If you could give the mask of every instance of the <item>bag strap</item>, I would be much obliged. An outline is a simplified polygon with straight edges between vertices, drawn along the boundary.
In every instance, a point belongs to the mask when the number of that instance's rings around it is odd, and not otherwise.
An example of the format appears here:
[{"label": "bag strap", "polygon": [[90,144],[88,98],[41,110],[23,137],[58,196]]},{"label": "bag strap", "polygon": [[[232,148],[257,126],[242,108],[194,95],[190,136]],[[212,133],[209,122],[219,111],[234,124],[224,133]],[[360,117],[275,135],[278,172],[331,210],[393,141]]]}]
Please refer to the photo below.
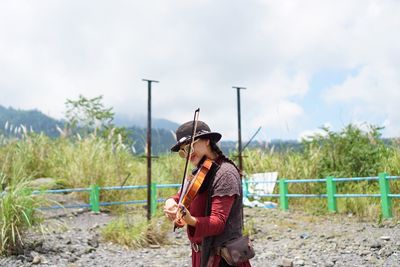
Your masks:
[{"label": "bag strap", "polygon": [[[206,267],[209,258],[211,253],[211,246],[214,240],[214,236],[210,236],[202,239],[201,250],[201,258],[200,263],[201,267]],[[211,213],[211,205],[212,187],[216,173],[220,167],[217,163],[213,163],[213,165],[215,164],[214,170],[210,179],[207,190],[207,195],[205,209],[205,216],[209,216]]]},{"label": "bag strap", "polygon": [[241,213],[241,229],[242,233],[241,233],[243,236],[244,224],[244,213],[243,196],[243,191],[242,176],[240,176],[240,184],[239,188],[240,192],[240,197]]}]

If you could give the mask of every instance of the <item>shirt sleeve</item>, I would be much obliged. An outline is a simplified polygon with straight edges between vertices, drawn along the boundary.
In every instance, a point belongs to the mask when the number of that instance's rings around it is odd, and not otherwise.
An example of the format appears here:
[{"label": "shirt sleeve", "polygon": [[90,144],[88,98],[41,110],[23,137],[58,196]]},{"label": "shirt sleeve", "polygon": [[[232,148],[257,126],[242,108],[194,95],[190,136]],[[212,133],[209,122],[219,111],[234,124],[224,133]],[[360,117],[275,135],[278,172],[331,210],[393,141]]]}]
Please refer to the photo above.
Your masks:
[{"label": "shirt sleeve", "polygon": [[197,222],[195,227],[188,226],[189,234],[192,238],[211,236],[221,234],[223,231],[230,212],[232,206],[235,200],[235,196],[217,196],[211,198],[211,212],[210,216],[202,217],[196,217]]},{"label": "shirt sleeve", "polygon": [[[231,170],[235,167],[229,164],[224,165],[225,170],[221,170],[222,174],[221,175],[217,175],[214,181],[213,186],[213,190],[212,197],[221,196],[231,196],[236,195],[240,196],[241,192],[240,186],[241,182],[240,176],[238,172],[235,170]],[[228,167],[231,169],[226,169],[226,167]]]}]

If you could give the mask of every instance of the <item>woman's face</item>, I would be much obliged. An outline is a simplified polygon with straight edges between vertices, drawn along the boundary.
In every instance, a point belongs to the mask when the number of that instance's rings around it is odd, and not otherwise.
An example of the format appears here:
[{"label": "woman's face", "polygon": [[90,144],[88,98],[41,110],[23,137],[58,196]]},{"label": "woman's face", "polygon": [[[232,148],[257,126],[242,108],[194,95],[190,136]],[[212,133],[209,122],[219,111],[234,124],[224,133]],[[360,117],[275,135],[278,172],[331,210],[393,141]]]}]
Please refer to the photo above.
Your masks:
[{"label": "woman's face", "polygon": [[[207,139],[196,139],[194,143],[192,148],[190,157],[189,158],[190,162],[195,166],[197,166],[200,161],[203,157],[209,153],[209,142],[211,142]],[[180,152],[179,150],[180,155],[186,157],[188,149],[190,145],[191,144],[186,144],[188,145],[182,145],[180,148]]]}]

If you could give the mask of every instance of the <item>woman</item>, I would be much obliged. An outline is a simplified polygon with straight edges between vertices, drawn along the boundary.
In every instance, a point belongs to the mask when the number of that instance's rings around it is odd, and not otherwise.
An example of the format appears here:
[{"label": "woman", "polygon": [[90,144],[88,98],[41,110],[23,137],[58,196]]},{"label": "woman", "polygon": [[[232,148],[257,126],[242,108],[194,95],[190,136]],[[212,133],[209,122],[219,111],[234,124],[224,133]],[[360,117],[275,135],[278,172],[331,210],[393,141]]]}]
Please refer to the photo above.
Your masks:
[{"label": "woman", "polygon": [[[167,217],[181,227],[180,220],[187,224],[187,231],[188,237],[191,243],[192,253],[192,267],[207,266],[231,266],[219,255],[220,248],[228,241],[242,236],[242,195],[240,171],[231,160],[224,156],[224,155],[216,144],[221,138],[221,134],[211,131],[208,125],[202,121],[198,121],[192,147],[189,149],[191,139],[193,122],[188,122],[181,125],[176,132],[177,143],[170,150],[174,152],[178,152],[181,157],[186,158],[188,151],[192,150],[189,159],[193,166],[199,167],[206,158],[211,160],[216,163],[217,168],[209,175],[207,175],[198,193],[192,202],[188,210],[183,207],[178,207],[179,197],[179,193],[167,200],[165,204],[164,211]],[[184,210],[181,220],[177,219],[177,214],[179,208]],[[238,266],[251,266],[248,260]]]}]

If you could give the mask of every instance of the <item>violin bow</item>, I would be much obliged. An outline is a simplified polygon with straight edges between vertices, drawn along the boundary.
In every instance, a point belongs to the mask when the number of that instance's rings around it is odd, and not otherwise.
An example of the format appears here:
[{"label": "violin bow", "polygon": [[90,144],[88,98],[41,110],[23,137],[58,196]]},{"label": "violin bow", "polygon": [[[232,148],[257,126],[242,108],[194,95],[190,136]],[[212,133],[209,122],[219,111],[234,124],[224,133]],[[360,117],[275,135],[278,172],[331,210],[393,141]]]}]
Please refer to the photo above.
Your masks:
[{"label": "violin bow", "polygon": [[192,151],[192,147],[194,142],[194,137],[197,127],[198,118],[200,110],[199,108],[195,110],[193,122],[192,127],[192,132],[189,149],[187,156],[186,154],[186,159],[184,172],[182,181],[182,185],[183,187],[184,180],[186,177],[187,173],[187,169],[190,156]]},{"label": "violin bow", "polygon": [[[192,147],[194,142],[194,136],[196,132],[198,119],[200,110],[198,107],[195,111],[193,120],[192,129],[192,134],[191,136],[189,150],[186,156],[186,160],[185,165],[184,172],[181,185],[181,192],[178,203],[180,203],[184,194],[183,190],[184,188],[184,184],[187,173],[188,164],[190,156],[192,151]],[[174,227],[174,232],[176,228],[176,224]]]}]

